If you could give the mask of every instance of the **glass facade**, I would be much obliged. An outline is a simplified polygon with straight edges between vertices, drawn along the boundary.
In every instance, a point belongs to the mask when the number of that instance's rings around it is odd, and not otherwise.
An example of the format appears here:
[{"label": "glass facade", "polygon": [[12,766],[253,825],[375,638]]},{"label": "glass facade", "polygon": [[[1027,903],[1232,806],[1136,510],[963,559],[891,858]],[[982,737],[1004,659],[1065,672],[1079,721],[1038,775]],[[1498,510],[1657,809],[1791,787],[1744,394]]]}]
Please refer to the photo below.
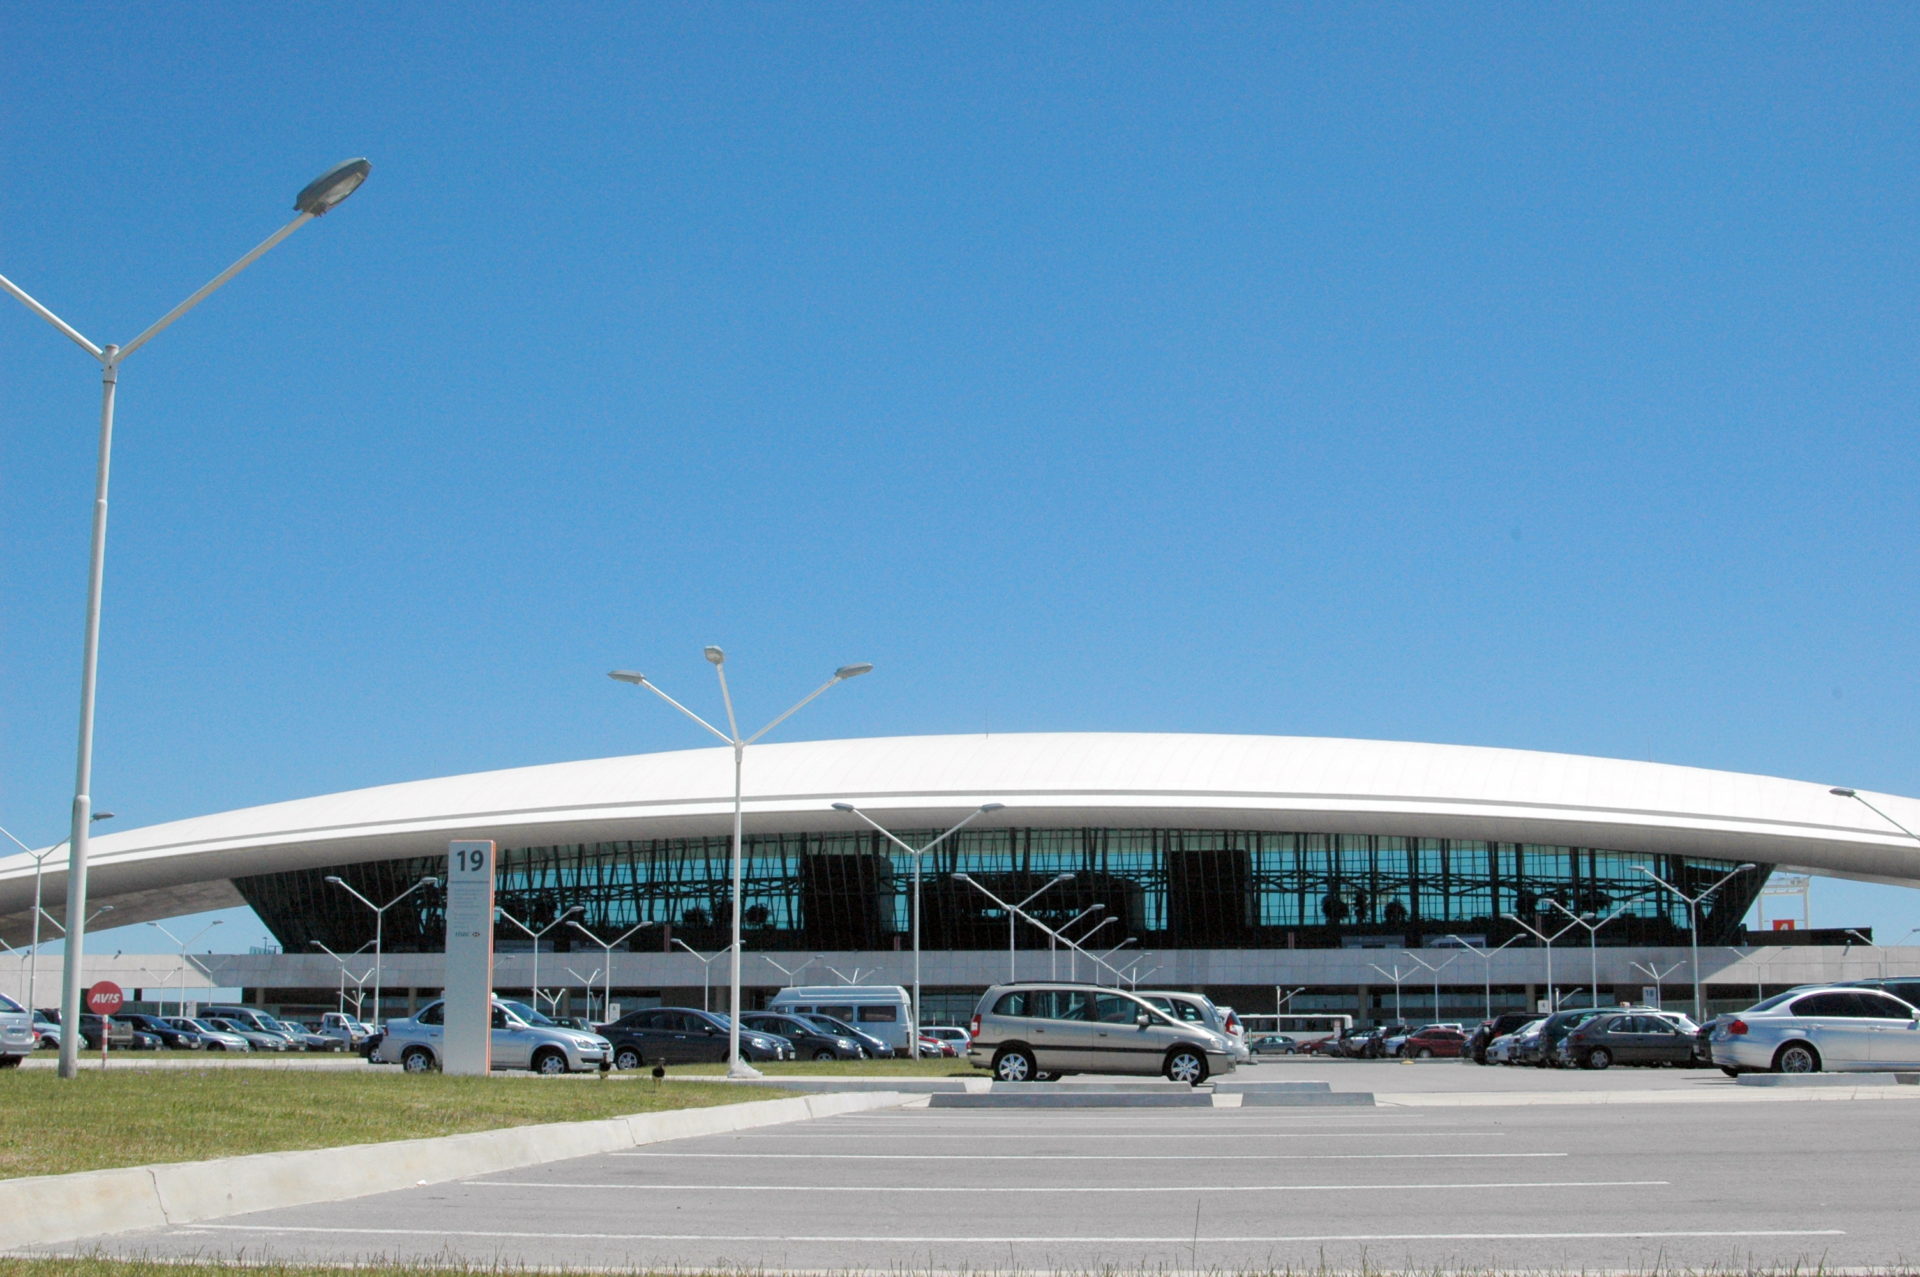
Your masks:
[{"label": "glass facade", "polygon": [[[1515,914],[1549,933],[1571,924],[1548,901],[1599,917],[1625,910],[1598,933],[1601,945],[1686,943],[1687,906],[1633,867],[1643,864],[1692,895],[1707,888],[1736,862],[1564,846],[1394,836],[1251,832],[1198,829],[1015,828],[964,831],[922,859],[923,949],[1005,949],[1009,915],[990,895],[1016,903],[1039,891],[1026,911],[1054,927],[1097,903],[1105,906],[1081,925],[1101,924],[1096,950],[1136,937],[1141,948],[1245,949],[1414,947],[1451,933],[1496,945],[1522,930],[1502,915]],[[665,925],[635,934],[628,948],[659,950],[670,935],[702,951],[721,948],[730,938],[729,840],[711,837],[504,848],[498,862],[497,901],[504,910],[537,929],[575,905],[584,926],[608,939],[644,921]],[[879,950],[910,946],[912,858],[870,832],[750,836],[744,849],[742,933],[748,950]],[[324,878],[336,873],[377,903],[392,899],[424,875],[444,874],[444,857],[426,857],[240,878],[234,883],[288,952],[311,951],[315,940],[345,954],[373,940],[372,912]],[[440,894],[424,889],[386,913],[385,952],[438,951],[444,944]],[[1699,912],[1700,943],[1731,943],[1771,867],[1763,865],[1733,877]],[[546,937],[555,949],[594,946],[563,925]],[[1013,933],[1020,947],[1045,947],[1045,935],[1021,925]],[[940,831],[899,831],[908,843],[928,842]],[[502,925],[502,949],[526,938]]]}]

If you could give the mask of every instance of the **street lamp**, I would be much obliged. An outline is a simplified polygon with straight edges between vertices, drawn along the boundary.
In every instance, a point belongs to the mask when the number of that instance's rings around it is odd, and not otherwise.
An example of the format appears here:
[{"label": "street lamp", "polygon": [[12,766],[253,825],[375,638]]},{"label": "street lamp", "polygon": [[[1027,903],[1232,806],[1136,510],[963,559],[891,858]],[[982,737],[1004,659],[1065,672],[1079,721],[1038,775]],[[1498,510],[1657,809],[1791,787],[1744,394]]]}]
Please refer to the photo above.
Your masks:
[{"label": "street lamp", "polygon": [[384,913],[420,888],[441,886],[441,878],[434,876],[424,876],[383,905],[377,905],[338,875],[327,875],[325,881],[343,889],[375,913],[376,921],[376,933],[374,943],[374,969],[373,1028],[379,1029],[382,1010],[383,976],[382,965]]},{"label": "street lamp", "polygon": [[[1067,939],[1066,933],[1070,927],[1095,914],[1105,912],[1106,902],[1096,902],[1071,917],[1059,926],[1049,941],[1050,958],[1049,965],[1049,979],[1057,978],[1057,940],[1067,940],[1070,956],[1070,980],[1077,968],[1078,942]],[[1117,914],[1096,923],[1081,936],[1081,943],[1099,929],[1105,922],[1117,920]]]},{"label": "street lamp", "polygon": [[[703,988],[702,1007],[703,1011],[709,1010],[709,983],[710,963],[733,950],[733,945],[731,944],[711,955],[703,955],[681,940],[676,937],[671,941],[702,962],[703,971]],[[808,965],[814,959],[810,959]]]},{"label": "street lamp", "polygon": [[[28,1009],[30,1013],[37,1008],[37,960],[40,941],[40,921],[42,913],[42,879],[44,862],[68,844],[66,838],[41,851],[35,852],[9,831],[0,827],[0,832],[35,860],[33,928],[28,955]],[[114,818],[115,813],[107,810],[90,814],[90,821],[95,822]]]},{"label": "street lamp", "polygon": [[603,1023],[607,1021],[607,1005],[603,996],[601,1018],[597,1022],[593,1016],[593,992],[591,986],[593,979],[601,977],[603,969],[607,969],[610,982],[610,962],[607,968],[597,968],[589,975],[583,976],[570,966],[565,969],[582,985],[587,1003],[588,1019],[590,1023]]},{"label": "street lamp", "polygon": [[222,924],[223,920],[216,919],[210,922],[186,942],[175,937],[162,923],[149,921],[149,925],[154,927],[180,948],[181,961],[177,979],[176,1014],[183,1017],[187,1014],[184,1009],[184,979],[187,962],[187,953],[189,946],[213,928]]},{"label": "street lamp", "polygon": [[650,926],[665,925],[659,920],[647,920],[639,922],[611,941],[603,941],[593,932],[577,921],[568,920],[568,925],[580,932],[605,951],[605,981],[602,1000],[602,1015],[610,1022],[610,998],[613,949],[641,930]]},{"label": "street lamp", "polygon": [[1550,936],[1529,924],[1515,914],[1505,913],[1502,917],[1517,924],[1542,941],[1546,949],[1546,973],[1547,997],[1550,1013],[1558,1010],[1559,1002],[1553,981],[1552,948],[1554,941],[1571,930],[1573,924],[1569,923]]},{"label": "street lamp", "polygon": [[1599,1007],[1597,987],[1597,933],[1600,928],[1625,913],[1624,906],[1597,922],[1591,921],[1593,914],[1589,913],[1575,914],[1557,901],[1549,899],[1546,903],[1559,910],[1588,931],[1590,939],[1590,1005],[1595,1008]]},{"label": "street lamp", "polygon": [[1751,862],[1738,865],[1724,874],[1705,890],[1694,896],[1690,896],[1643,865],[1632,865],[1635,870],[1644,874],[1686,902],[1688,912],[1694,1006],[1694,1020],[1698,1023],[1705,1020],[1698,954],[1697,907],[1727,881],[1739,873],[1758,868]]},{"label": "street lamp", "polygon": [[1119,922],[1121,917],[1117,914],[1106,917],[1087,930],[1078,941],[1068,940],[1070,964],[1069,980],[1077,980],[1077,956],[1084,951],[1086,942],[1106,926]]},{"label": "street lamp", "polygon": [[540,993],[538,977],[540,942],[546,933],[554,929],[573,915],[585,911],[582,905],[573,905],[564,910],[543,927],[536,931],[520,920],[514,917],[503,908],[496,907],[497,916],[519,928],[531,938],[533,943],[533,962],[530,992],[532,1005],[537,1012],[539,1007]]},{"label": "street lamp", "polygon": [[789,982],[789,988],[797,985],[798,976],[814,963],[822,960],[824,955],[820,954],[813,954],[806,961],[794,968],[790,969],[769,956],[762,953],[761,958],[782,972]]},{"label": "street lamp", "polygon": [[[1011,904],[1001,899],[982,884],[967,874],[958,872],[951,875],[953,880],[970,884],[995,903],[1007,911],[1009,923],[1009,981],[1017,979],[1016,965],[1016,922],[1025,906],[1054,886],[1073,879],[1075,875],[1070,872],[1058,873],[1017,904]],[[1035,919],[1028,919],[1050,934],[1055,934]]]},{"label": "street lamp", "polygon": [[[1098,955],[1089,954],[1090,960],[1096,964],[1093,983],[1100,984],[1098,968],[1104,965],[1114,976],[1114,987],[1118,988],[1121,973],[1117,967],[1106,961],[1114,953],[1122,949],[1138,943],[1138,936],[1130,936]],[[1142,953],[1133,965],[1137,967],[1139,963],[1152,955],[1150,951]]]},{"label": "street lamp", "polygon": [[[1658,969],[1651,963],[1643,964],[1634,960],[1629,966],[1646,973],[1653,982],[1655,996],[1653,1000],[1656,1006],[1661,1005],[1660,988],[1665,976],[1670,974],[1679,968],[1679,963],[1672,964],[1663,971]],[[1761,999],[1756,998],[1756,1002]]]},{"label": "street lamp", "polygon": [[1395,1024],[1404,1024],[1401,1000],[1401,985],[1404,980],[1415,973],[1410,970],[1402,973],[1397,962],[1391,971],[1369,962],[1370,967],[1393,982],[1395,994]]},{"label": "street lamp", "polygon": [[914,848],[885,828],[852,803],[836,802],[831,805],[834,810],[854,815],[910,856],[913,864],[912,907],[913,986],[912,1023],[908,1037],[911,1044],[911,1058],[916,1060],[920,1057],[919,1032],[921,1021],[921,904],[922,858],[980,816],[1003,810],[1004,804],[994,802],[981,805],[943,833],[921,847]]},{"label": "street lamp", "polygon": [[[333,168],[300,191],[295,200],[296,217],[125,345],[98,346],[2,275],[0,287],[100,362],[104,370],[84,643],[75,793],[72,806],[67,894],[68,940],[64,950],[61,1008],[63,1024],[79,1023],[87,881],[88,832],[91,821],[91,775],[111,447],[118,368],[123,360],[304,224],[330,211],[359,187],[371,169],[366,159],[353,159]],[[58,1075],[69,1080],[78,1074],[78,1035],[62,1033]]]},{"label": "street lamp", "polygon": [[1492,1019],[1491,1002],[1491,981],[1490,976],[1492,956],[1518,940],[1518,935],[1510,936],[1498,946],[1486,948],[1484,944],[1476,946],[1457,934],[1450,934],[1445,938],[1455,942],[1461,949],[1483,960],[1483,978],[1485,1005],[1485,1018]]},{"label": "street lamp", "polygon": [[724,733],[649,681],[642,673],[624,670],[610,671],[609,678],[646,688],[733,748],[734,763],[733,822],[731,853],[731,941],[728,1070],[729,1078],[756,1078],[764,1075],[742,1060],[739,1049],[741,998],[743,813],[742,780],[745,749],[837,683],[872,671],[870,662],[839,666],[830,679],[752,735],[743,739],[739,731],[724,670],[725,655],[721,647],[707,646],[703,654],[716,670],[729,727]]},{"label": "street lamp", "polygon": [[[338,987],[340,1013],[345,1014],[345,983],[351,979],[356,987],[354,1021],[362,1021],[365,996],[365,983],[375,972],[371,967],[364,975],[354,976],[343,957],[315,938],[309,942],[333,959],[340,966],[340,979]],[[355,954],[362,952],[372,942],[368,942],[355,950]]]},{"label": "street lamp", "polygon": [[[1845,928],[1844,934],[1876,950],[1880,955],[1878,961],[1880,977],[1884,979],[1886,975],[1886,961],[1884,948],[1858,930]],[[1843,947],[1843,957],[1847,950],[1851,948],[1853,940],[1848,940]]]},{"label": "street lamp", "polygon": [[1411,951],[1403,951],[1406,957],[1430,971],[1433,976],[1433,1022],[1437,1024],[1441,1020],[1440,1003],[1440,971],[1457,959],[1458,954],[1451,955],[1443,962],[1436,965],[1427,962]]}]

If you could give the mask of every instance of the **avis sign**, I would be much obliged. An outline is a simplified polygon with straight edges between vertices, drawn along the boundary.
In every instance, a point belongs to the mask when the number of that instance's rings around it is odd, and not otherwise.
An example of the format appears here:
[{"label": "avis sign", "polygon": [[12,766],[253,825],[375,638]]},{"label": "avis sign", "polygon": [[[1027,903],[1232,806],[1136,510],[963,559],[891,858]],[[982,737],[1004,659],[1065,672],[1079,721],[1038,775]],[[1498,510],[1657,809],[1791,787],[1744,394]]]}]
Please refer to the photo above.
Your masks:
[{"label": "avis sign", "polygon": [[125,1000],[124,993],[121,987],[111,981],[102,981],[90,987],[86,992],[85,1004],[88,1011],[103,1016],[117,1014],[121,1009]]}]

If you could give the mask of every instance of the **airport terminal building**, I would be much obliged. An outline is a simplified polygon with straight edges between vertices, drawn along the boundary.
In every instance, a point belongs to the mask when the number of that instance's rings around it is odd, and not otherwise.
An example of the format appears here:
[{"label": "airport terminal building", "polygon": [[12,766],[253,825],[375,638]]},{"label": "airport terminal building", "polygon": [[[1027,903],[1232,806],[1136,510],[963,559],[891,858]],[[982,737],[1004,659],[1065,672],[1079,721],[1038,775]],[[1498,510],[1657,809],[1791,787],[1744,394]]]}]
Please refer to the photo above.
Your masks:
[{"label": "airport terminal building", "polygon": [[[1861,946],[1818,945],[1818,934],[1748,936],[1741,922],[1775,869],[1920,885],[1920,844],[1895,825],[1920,826],[1920,802],[1881,794],[1856,802],[1818,783],[1646,763],[1490,748],[1315,738],[1153,734],[1016,734],[829,741],[755,746],[745,758],[742,929],[747,998],[760,1003],[789,979],[911,983],[915,862],[920,861],[922,969],[929,1020],[963,1018],[980,989],[1012,971],[1202,989],[1249,1012],[1271,1011],[1294,988],[1289,1010],[1337,1010],[1375,1020],[1434,987],[1440,1019],[1538,1003],[1547,986],[1599,984],[1602,997],[1686,988],[1690,956],[1734,996],[1811,979],[1879,973]],[[200,960],[214,978],[272,1005],[332,1007],[368,958],[335,963],[374,940],[374,913],[331,878],[380,903],[443,871],[449,840],[487,838],[499,844],[497,903],[535,931],[570,918],[605,941],[632,932],[610,952],[562,921],[540,941],[543,989],[609,987],[621,1006],[696,1000],[723,980],[731,922],[732,754],[723,748],[574,762],[399,784],[241,810],[100,836],[93,841],[89,899],[116,905],[116,925],[247,903],[277,938],[282,952]],[[418,890],[383,915],[381,981],[394,1014],[438,991],[443,933],[440,892]],[[31,859],[0,860],[0,937],[21,943],[33,894]],[[535,942],[506,923],[497,932],[496,985],[528,987]],[[1000,804],[923,857],[911,856],[835,804],[851,804],[918,848],[984,805]],[[1097,968],[1005,909],[1026,900],[1025,913],[1108,956]],[[64,864],[51,859],[42,886],[50,903],[62,899]],[[1754,941],[1800,941],[1761,955]],[[1550,951],[1531,932],[1564,933]],[[1721,883],[1695,910],[1683,900]]]}]

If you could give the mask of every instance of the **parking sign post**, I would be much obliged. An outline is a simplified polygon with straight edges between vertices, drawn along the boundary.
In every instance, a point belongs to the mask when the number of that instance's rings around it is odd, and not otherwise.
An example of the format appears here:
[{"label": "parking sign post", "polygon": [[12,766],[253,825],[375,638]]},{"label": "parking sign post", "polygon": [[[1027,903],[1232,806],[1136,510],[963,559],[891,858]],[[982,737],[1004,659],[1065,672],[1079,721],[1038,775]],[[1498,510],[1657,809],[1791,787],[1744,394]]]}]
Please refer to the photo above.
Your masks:
[{"label": "parking sign post", "polygon": [[449,843],[446,906],[446,950],[443,1070],[449,1075],[488,1076],[491,1058],[495,842],[489,841],[457,841]]},{"label": "parking sign post", "polygon": [[[124,992],[118,985],[110,981],[101,981],[91,986],[86,992],[85,1001],[86,1010],[102,1017],[101,1036],[101,1052],[103,1069],[106,1065],[109,1048],[111,1016],[119,1012],[124,1004]],[[81,1037],[78,1024],[71,1026],[62,1026],[74,1035],[77,1041]]]}]

